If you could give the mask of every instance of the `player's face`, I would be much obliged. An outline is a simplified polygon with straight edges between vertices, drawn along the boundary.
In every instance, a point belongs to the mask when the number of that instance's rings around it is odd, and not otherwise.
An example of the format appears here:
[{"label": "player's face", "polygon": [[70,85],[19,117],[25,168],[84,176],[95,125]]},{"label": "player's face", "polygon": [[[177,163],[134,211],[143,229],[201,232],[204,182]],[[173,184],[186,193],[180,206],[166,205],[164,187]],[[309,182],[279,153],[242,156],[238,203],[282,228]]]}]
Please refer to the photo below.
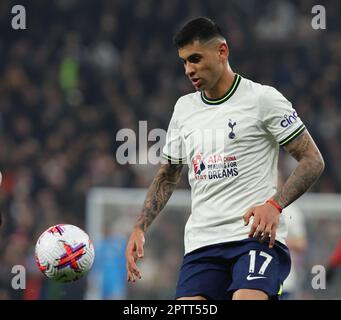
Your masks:
[{"label": "player's face", "polygon": [[189,78],[196,90],[201,91],[209,90],[213,88],[221,77],[225,66],[226,68],[226,59],[227,49],[226,44],[202,44],[198,41],[194,41],[194,42],[183,47],[178,50],[179,56],[183,60],[186,76]]}]

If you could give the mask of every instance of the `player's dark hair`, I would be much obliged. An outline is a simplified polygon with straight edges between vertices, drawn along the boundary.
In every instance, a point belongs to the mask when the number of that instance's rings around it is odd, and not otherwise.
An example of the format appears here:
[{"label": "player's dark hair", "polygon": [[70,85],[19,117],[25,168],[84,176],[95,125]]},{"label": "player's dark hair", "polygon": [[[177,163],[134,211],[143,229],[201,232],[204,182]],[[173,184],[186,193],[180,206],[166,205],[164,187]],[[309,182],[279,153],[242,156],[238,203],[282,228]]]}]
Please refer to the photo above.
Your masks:
[{"label": "player's dark hair", "polygon": [[206,17],[198,17],[188,22],[174,35],[173,40],[174,45],[179,49],[187,45],[192,43],[196,40],[202,42],[210,40],[216,37],[223,37],[220,27],[216,23],[210,19]]}]

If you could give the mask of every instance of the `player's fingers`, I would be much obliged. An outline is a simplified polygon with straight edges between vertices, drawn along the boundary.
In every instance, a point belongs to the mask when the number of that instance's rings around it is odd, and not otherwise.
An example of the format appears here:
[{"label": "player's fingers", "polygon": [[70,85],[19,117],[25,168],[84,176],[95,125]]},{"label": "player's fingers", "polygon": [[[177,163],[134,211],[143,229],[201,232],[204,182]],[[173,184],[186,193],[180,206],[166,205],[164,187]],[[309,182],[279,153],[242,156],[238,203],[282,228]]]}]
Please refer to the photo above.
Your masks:
[{"label": "player's fingers", "polygon": [[243,216],[244,221],[244,225],[247,226],[249,223],[249,221],[251,217],[254,214],[253,211],[254,208],[250,208],[252,209],[249,209],[247,213]]},{"label": "player's fingers", "polygon": [[128,270],[129,276],[129,277],[133,282],[135,281],[135,277],[139,278],[140,279],[141,279],[141,275],[140,271],[135,264],[135,266],[130,265]]},{"label": "player's fingers", "polygon": [[142,278],[140,270],[136,267],[136,268],[133,269],[133,273],[137,278],[141,279]]},{"label": "player's fingers", "polygon": [[256,230],[254,234],[254,237],[258,239],[259,240],[260,240],[263,233],[265,229],[265,223],[261,222],[258,225]]},{"label": "player's fingers", "polygon": [[269,227],[267,226],[264,231],[263,234],[263,235],[260,240],[260,242],[263,242],[269,238],[271,233],[271,227]]},{"label": "player's fingers", "polygon": [[139,278],[140,280],[141,278],[141,273],[139,269],[135,263],[131,265],[131,269],[130,269],[133,275]]},{"label": "player's fingers", "polygon": [[131,275],[130,268],[127,260],[126,262],[126,267],[127,277],[127,281],[130,282],[131,280]]},{"label": "player's fingers", "polygon": [[128,277],[128,282],[135,282],[135,278],[133,273],[129,272]]},{"label": "player's fingers", "polygon": [[130,271],[128,269],[127,272],[127,281],[130,282],[132,281],[132,276]]},{"label": "player's fingers", "polygon": [[130,265],[128,268],[128,277],[129,281],[135,282],[136,280],[136,278],[141,278],[140,272],[139,271],[137,267],[135,268]]},{"label": "player's fingers", "polygon": [[255,217],[254,216],[254,220],[252,225],[250,229],[249,236],[251,238],[253,237],[256,230],[258,226],[260,221],[259,222],[259,218]]},{"label": "player's fingers", "polygon": [[269,244],[269,248],[273,248],[273,245],[274,247],[276,237],[277,225],[273,225],[271,231],[271,235]]},{"label": "player's fingers", "polygon": [[126,257],[127,265],[127,269],[131,272],[135,274],[140,272],[136,264],[136,259],[137,261],[136,254],[128,254]]},{"label": "player's fingers", "polygon": [[133,257],[134,257],[132,261],[130,261],[131,265],[131,270],[134,275],[140,279],[141,279],[141,274],[140,270],[137,265],[136,262],[138,259],[137,254],[135,251]]},{"label": "player's fingers", "polygon": [[131,264],[132,264],[131,259],[134,259],[132,258],[127,258],[126,261],[126,266],[127,274],[128,282],[129,282],[134,280],[133,271]]}]

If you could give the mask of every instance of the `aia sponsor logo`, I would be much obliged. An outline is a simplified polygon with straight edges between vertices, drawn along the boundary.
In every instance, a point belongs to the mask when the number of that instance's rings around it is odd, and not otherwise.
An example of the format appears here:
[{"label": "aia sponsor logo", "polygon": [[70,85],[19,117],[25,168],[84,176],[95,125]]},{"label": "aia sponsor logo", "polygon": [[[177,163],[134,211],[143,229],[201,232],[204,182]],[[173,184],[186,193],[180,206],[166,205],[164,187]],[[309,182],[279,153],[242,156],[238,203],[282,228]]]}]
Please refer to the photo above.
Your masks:
[{"label": "aia sponsor logo", "polygon": [[238,171],[237,160],[235,156],[229,156],[217,154],[208,155],[205,161],[202,154],[196,154],[192,159],[193,166],[194,172],[194,176],[196,180],[212,180],[225,178],[229,178],[238,176]]},{"label": "aia sponsor logo", "polygon": [[200,175],[205,171],[206,167],[203,160],[202,154],[199,154],[195,156],[194,157],[192,160],[195,176]]}]

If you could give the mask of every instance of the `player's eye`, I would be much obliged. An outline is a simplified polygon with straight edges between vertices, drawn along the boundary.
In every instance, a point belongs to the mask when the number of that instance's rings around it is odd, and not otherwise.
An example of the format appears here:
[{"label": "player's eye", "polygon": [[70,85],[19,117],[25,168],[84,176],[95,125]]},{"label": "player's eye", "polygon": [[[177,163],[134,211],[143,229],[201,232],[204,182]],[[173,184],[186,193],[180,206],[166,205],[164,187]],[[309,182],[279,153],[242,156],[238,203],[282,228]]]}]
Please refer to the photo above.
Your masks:
[{"label": "player's eye", "polygon": [[199,55],[194,55],[188,58],[188,60],[189,62],[194,63],[199,63],[201,59],[201,56]]}]

